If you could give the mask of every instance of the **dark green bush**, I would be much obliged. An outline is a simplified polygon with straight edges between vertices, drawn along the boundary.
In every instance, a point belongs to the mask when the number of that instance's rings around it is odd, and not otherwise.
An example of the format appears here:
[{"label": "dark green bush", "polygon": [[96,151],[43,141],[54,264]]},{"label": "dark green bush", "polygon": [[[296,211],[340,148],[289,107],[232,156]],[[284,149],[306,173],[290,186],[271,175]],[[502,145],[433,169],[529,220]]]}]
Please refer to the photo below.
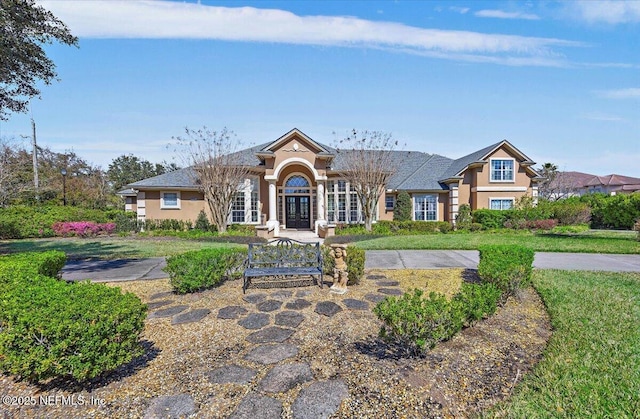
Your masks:
[{"label": "dark green bush", "polygon": [[19,273],[0,283],[0,370],[34,382],[56,377],[71,377],[80,381],[96,377],[104,372],[113,370],[142,353],[139,337],[144,325],[146,307],[133,293],[122,294],[119,288],[114,288],[99,284],[81,283],[68,283],[45,276]]},{"label": "dark green bush", "polygon": [[246,250],[235,248],[215,248],[188,252],[168,258],[165,270],[170,275],[170,283],[175,292],[182,294],[201,290],[217,286],[230,277],[237,277],[241,274],[240,270],[246,257]]},{"label": "dark green bush", "polygon": [[144,231],[154,231],[158,230],[165,231],[184,231],[189,230],[193,227],[193,223],[189,220],[169,219],[146,219],[144,222]]},{"label": "dark green bush", "polygon": [[144,222],[137,219],[137,213],[130,211],[128,212],[120,212],[115,215],[113,221],[116,225],[116,232],[121,233],[135,232],[139,232],[142,228],[144,226]]},{"label": "dark green bush", "polygon": [[230,224],[227,229],[227,235],[240,236],[245,236],[250,237],[256,235],[256,231],[254,225],[234,224]]},{"label": "dark green bush", "polygon": [[640,194],[636,193],[630,194],[617,194],[612,196],[599,193],[583,195],[579,198],[572,198],[573,201],[577,200],[581,203],[585,203],[590,207],[591,215],[591,227],[602,229],[622,229],[631,230],[636,219],[640,218]]},{"label": "dark green bush", "polygon": [[521,246],[507,245],[487,245],[479,247],[480,259],[478,266],[478,272],[483,281],[494,284],[497,288],[501,290],[503,299],[513,295],[517,290],[530,284],[533,269],[534,251],[530,249]]},{"label": "dark green bush", "polygon": [[405,191],[401,191],[397,196],[395,205],[394,209],[393,220],[396,221],[410,221],[412,218],[412,204],[410,195]]},{"label": "dark green bush", "polygon": [[637,235],[637,240],[640,241],[640,218],[635,222],[634,227],[634,231],[636,231]]},{"label": "dark green bush", "polygon": [[461,229],[470,229],[471,225],[473,221],[471,208],[469,204],[462,204],[459,208],[458,213],[456,217],[456,228]]},{"label": "dark green bush", "polygon": [[333,276],[334,271],[333,270],[335,266],[335,262],[331,254],[331,247],[328,245],[321,245],[321,249],[323,261],[323,272],[325,275],[329,275]]},{"label": "dark green bush", "polygon": [[478,223],[482,225],[484,229],[498,229],[503,228],[506,221],[511,218],[510,210],[497,210],[483,209],[479,209],[472,212],[472,214],[474,223]]},{"label": "dark green bush", "polygon": [[407,351],[411,355],[419,355],[434,347],[436,343],[448,339],[460,330],[464,321],[459,310],[453,310],[451,305],[444,295],[432,292],[427,298],[423,298],[423,291],[416,289],[411,293],[406,293],[398,298],[389,297],[377,304],[373,311],[384,324],[380,330],[380,336],[385,340],[396,344]]},{"label": "dark green bush", "polygon": [[462,315],[465,320],[465,325],[467,326],[474,322],[484,319],[495,313],[498,302],[501,296],[501,292],[493,283],[476,284],[464,282],[461,287],[460,292],[455,295],[452,300],[452,304],[456,305],[458,309],[462,311]]},{"label": "dark green bush", "polygon": [[194,226],[195,229],[200,231],[207,232],[211,231],[211,224],[204,210],[201,210],[199,213]]}]

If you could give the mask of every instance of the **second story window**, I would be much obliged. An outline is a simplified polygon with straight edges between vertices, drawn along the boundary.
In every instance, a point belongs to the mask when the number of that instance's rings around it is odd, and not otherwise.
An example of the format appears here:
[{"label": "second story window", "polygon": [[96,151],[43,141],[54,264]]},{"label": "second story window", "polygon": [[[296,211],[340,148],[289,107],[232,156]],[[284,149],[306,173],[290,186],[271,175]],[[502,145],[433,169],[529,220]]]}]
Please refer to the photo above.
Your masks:
[{"label": "second story window", "polygon": [[490,174],[490,180],[493,182],[514,182],[514,159],[491,159],[490,162],[491,171]]}]

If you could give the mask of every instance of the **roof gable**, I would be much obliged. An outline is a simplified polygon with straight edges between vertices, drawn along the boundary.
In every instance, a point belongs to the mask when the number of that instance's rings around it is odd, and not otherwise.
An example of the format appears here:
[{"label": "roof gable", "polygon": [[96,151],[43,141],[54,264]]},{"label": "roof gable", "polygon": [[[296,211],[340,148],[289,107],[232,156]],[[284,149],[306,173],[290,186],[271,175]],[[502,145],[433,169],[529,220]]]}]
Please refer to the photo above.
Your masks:
[{"label": "roof gable", "polygon": [[304,143],[316,153],[330,153],[329,147],[325,145],[315,141],[298,129],[294,128],[279,138],[263,147],[259,152],[274,152],[293,140],[296,139]]}]

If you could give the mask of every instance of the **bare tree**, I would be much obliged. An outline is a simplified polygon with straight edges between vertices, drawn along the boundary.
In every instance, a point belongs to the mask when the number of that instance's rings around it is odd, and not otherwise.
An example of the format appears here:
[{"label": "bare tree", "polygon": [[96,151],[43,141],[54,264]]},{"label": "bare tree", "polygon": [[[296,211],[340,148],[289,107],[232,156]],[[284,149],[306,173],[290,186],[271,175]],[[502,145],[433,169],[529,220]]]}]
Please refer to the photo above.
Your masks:
[{"label": "bare tree", "polygon": [[337,148],[340,154],[341,166],[339,173],[345,180],[349,182],[351,187],[356,193],[363,212],[366,231],[372,231],[372,223],[376,214],[377,205],[386,185],[397,169],[396,159],[393,158],[394,151],[398,144],[391,134],[377,131],[358,131],[354,129],[349,136],[342,140]]},{"label": "bare tree", "polygon": [[237,152],[240,144],[233,132],[224,128],[220,131],[213,131],[204,127],[197,130],[185,128],[185,137],[173,137],[177,142],[178,151],[185,162],[192,170],[194,182],[198,184],[202,191],[211,214],[213,224],[217,226],[219,232],[226,232],[228,219],[235,196],[240,186],[249,174],[249,167],[242,162],[243,155]]},{"label": "bare tree", "polygon": [[544,199],[551,201],[555,201],[560,199],[564,199],[577,194],[579,188],[578,181],[570,173],[564,172],[560,172],[555,164],[551,163],[544,163],[539,171],[544,179],[539,185],[539,196]]}]

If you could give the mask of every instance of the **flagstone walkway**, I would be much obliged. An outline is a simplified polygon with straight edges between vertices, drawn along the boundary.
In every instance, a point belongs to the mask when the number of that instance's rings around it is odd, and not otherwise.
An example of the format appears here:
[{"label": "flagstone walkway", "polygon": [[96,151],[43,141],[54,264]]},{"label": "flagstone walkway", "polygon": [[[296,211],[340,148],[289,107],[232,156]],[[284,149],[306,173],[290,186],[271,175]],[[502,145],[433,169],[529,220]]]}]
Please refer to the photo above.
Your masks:
[{"label": "flagstone walkway", "polygon": [[[243,418],[252,419],[280,417],[283,411],[282,402],[271,396],[302,386],[291,408],[294,419],[309,419],[326,418],[336,412],[342,402],[348,395],[348,387],[342,379],[316,380],[308,362],[286,362],[298,354],[300,347],[286,342],[297,332],[296,328],[307,319],[301,311],[315,304],[314,312],[322,316],[331,317],[345,310],[370,310],[379,301],[390,295],[402,295],[398,281],[390,281],[383,275],[368,275],[367,279],[376,282],[378,292],[366,294],[363,300],[346,297],[337,303],[333,301],[320,301],[313,303],[305,299],[315,290],[301,289],[252,290],[242,298],[245,304],[220,307],[214,314],[208,309],[192,309],[186,304],[175,305],[170,292],[158,293],[150,297],[148,320],[171,317],[171,325],[200,321],[209,315],[214,315],[222,322],[234,322],[251,332],[245,339],[250,345],[242,359],[252,362],[256,367],[241,366],[233,363],[216,367],[207,374],[208,381],[217,384],[235,384],[248,386],[258,374],[260,368],[271,368],[253,391],[249,391],[242,399],[230,418],[239,419]],[[153,399],[145,413],[145,418],[187,416],[197,413],[195,402],[189,394],[159,396]]]}]

